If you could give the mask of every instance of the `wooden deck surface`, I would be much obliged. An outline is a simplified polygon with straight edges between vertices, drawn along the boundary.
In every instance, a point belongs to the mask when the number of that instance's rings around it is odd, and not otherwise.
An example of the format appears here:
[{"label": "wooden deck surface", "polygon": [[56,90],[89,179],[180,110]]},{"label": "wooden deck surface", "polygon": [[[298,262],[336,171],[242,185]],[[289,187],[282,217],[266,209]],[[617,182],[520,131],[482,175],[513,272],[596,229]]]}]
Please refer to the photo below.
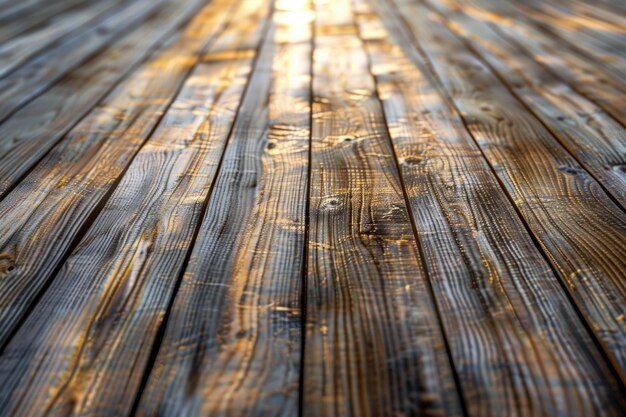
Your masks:
[{"label": "wooden deck surface", "polygon": [[626,3],[617,0],[151,0],[0,0],[0,417],[55,416],[401,417],[626,416]]}]

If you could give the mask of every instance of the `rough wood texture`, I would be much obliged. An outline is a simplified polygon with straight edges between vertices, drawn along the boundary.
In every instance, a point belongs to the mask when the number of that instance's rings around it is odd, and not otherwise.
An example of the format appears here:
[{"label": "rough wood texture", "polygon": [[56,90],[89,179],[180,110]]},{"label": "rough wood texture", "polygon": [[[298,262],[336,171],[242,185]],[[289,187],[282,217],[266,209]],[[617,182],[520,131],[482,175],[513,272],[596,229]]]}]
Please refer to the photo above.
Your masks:
[{"label": "rough wood texture", "polygon": [[462,415],[448,358],[411,225],[372,77],[368,72],[366,56],[356,32],[350,0],[327,2],[318,0],[314,56],[310,231],[307,283],[307,321],[303,386],[304,416],[341,416],[412,415],[421,410],[430,414]]},{"label": "rough wood texture", "polygon": [[45,24],[57,15],[85,2],[85,0],[56,0],[52,1],[32,0],[24,0],[22,1],[16,1],[9,5],[3,6],[0,13],[0,42],[4,42],[22,34],[27,33],[31,30],[36,30],[40,25]]},{"label": "rough wood texture", "polygon": [[66,37],[79,36],[83,29],[94,23],[100,15],[117,5],[121,0],[111,1],[87,2],[84,6],[60,15],[43,28],[39,28],[8,42],[0,44],[0,78],[18,67],[34,55]]},{"label": "rough wood texture", "polygon": [[266,417],[552,416],[622,417],[626,403],[626,7],[618,0],[35,0],[0,0],[0,417]]},{"label": "rough wood texture", "polygon": [[520,14],[525,19],[533,19],[532,23],[542,30],[562,43],[567,43],[580,54],[600,63],[620,79],[626,74],[626,56],[623,56],[626,29],[625,28],[626,19],[622,19],[618,25],[606,20],[600,21],[591,17],[581,17],[575,14],[568,8],[561,8],[556,4],[548,4],[533,0],[526,2],[521,2],[505,0],[505,4],[512,3],[508,10],[516,15]]},{"label": "rough wood texture", "polygon": [[[14,367],[0,367],[0,374],[9,376],[7,382],[16,389],[3,391],[1,416],[28,415],[36,410],[45,410],[45,415],[126,415],[132,406],[133,392],[137,392],[157,333],[164,317],[198,222],[247,77],[250,72],[254,50],[261,37],[261,28],[266,10],[258,0],[247,0],[233,17],[233,21],[195,69],[148,143],[142,148],[95,223],[66,262],[61,272],[22,328],[31,330],[18,333],[5,351],[6,365],[18,364]],[[132,203],[137,207],[136,215],[127,216],[126,207]],[[29,403],[29,408],[18,406]]]},{"label": "rough wood texture", "polygon": [[511,38],[501,36],[488,25],[479,20],[454,11],[435,2],[428,2],[442,12],[449,28],[466,40],[466,44],[478,51],[482,59],[492,67],[508,89],[525,103],[557,137],[560,141],[595,178],[606,188],[622,207],[626,209],[626,128],[585,97],[579,94],[568,84],[563,82],[544,65],[540,65]]},{"label": "rough wood texture", "polygon": [[565,285],[616,365],[621,368],[622,379],[626,368],[626,327],[624,323],[626,300],[626,288],[623,277],[626,266],[626,218],[623,211],[614,204],[599,185],[558,142],[551,134],[499,81],[482,61],[468,50],[441,22],[439,17],[421,4],[402,0],[395,0],[404,16],[400,24],[410,25],[414,43],[462,116],[466,125],[539,243],[560,275]]},{"label": "rough wood texture", "polygon": [[[620,414],[624,405],[615,379],[581,322],[569,319],[577,316],[547,263],[537,249],[454,108],[416,67],[397,44],[392,43],[380,21],[360,0],[360,31],[365,41],[403,178],[427,266],[461,383],[461,390],[467,401],[468,414],[477,416],[540,415],[595,416]],[[415,54],[405,43],[403,49]],[[605,387],[603,381],[613,381]]]},{"label": "rough wood texture", "polygon": [[93,212],[97,211],[110,189],[116,182],[140,147],[153,130],[205,48],[223,28],[230,11],[224,2],[214,1],[207,5],[194,19],[180,37],[170,42],[162,52],[142,66],[72,130],[65,139],[51,150],[42,161],[0,204],[0,218],[4,219],[0,233],[0,248],[4,262],[8,265],[0,281],[0,346],[5,343],[13,328],[19,321],[33,299],[71,248],[81,236],[81,228],[89,223]]},{"label": "rough wood texture", "polygon": [[150,16],[165,0],[139,0],[125,2],[111,12],[106,13],[106,18],[91,27],[79,37],[70,37],[54,47],[41,54],[15,71],[0,79],[0,122],[4,120],[29,101],[44,91],[73,68],[81,63],[136,25]]},{"label": "rough wood texture", "polygon": [[309,2],[277,2],[273,20],[276,29],[268,35],[232,133],[199,235],[172,310],[166,334],[138,412],[139,416],[176,415],[178,410],[184,410],[191,415],[265,416],[296,416],[298,412],[301,341],[301,278],[304,260],[310,114],[311,12]]},{"label": "rough wood texture", "polygon": [[623,98],[626,93],[626,84],[623,79],[606,73],[601,65],[594,65],[593,61],[581,57],[565,45],[549,37],[542,31],[519,20],[510,19],[483,5],[487,0],[473,0],[461,3],[457,1],[443,0],[438,0],[438,4],[446,4],[488,24],[495,31],[513,40],[538,62],[551,69],[554,74],[564,80],[577,91],[603,108],[626,126],[626,108],[623,104]]},{"label": "rough wood texture", "polygon": [[165,4],[139,27],[103,51],[97,56],[70,72],[47,91],[30,102],[0,125],[0,177],[0,198],[12,189],[52,147],[133,69],[154,53],[159,53],[161,44],[179,36],[176,31],[180,24],[189,20],[203,4],[205,0],[167,0]]}]

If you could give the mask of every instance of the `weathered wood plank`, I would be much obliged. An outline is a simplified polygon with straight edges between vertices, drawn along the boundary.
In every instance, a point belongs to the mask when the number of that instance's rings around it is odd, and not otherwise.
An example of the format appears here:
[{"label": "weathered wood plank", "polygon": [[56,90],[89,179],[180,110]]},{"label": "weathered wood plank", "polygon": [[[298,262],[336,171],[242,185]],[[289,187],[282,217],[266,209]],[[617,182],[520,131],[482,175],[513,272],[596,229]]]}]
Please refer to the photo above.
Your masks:
[{"label": "weathered wood plank", "polygon": [[554,5],[569,12],[573,20],[577,26],[584,26],[587,22],[592,21],[592,27],[599,28],[605,30],[615,30],[623,33],[626,32],[626,9],[622,4],[621,8],[616,4],[611,4],[605,1],[595,2],[590,2],[583,0],[567,0],[565,1],[557,0]]},{"label": "weathered wood plank", "polygon": [[122,0],[106,1],[88,2],[82,7],[78,7],[50,20],[44,27],[33,30],[0,45],[0,77],[4,76],[26,62],[31,57],[69,36],[80,36],[81,32],[88,24],[95,22],[100,15],[120,4]]},{"label": "weathered wood plank", "polygon": [[597,69],[613,76],[620,82],[623,78],[626,70],[624,58],[606,51],[601,47],[594,48],[590,43],[590,39],[583,34],[571,34],[561,28],[565,20],[548,15],[548,10],[542,11],[535,11],[529,2],[482,0],[470,0],[471,4],[476,4],[482,10],[482,14],[503,20],[519,28],[539,34],[541,38],[549,39],[558,45],[560,53],[567,52],[585,60],[601,64],[595,65]]},{"label": "weathered wood plank", "polygon": [[308,1],[291,1],[277,1],[274,20],[276,34],[268,36],[233,130],[199,235],[174,304],[162,345],[138,411],[139,416],[175,415],[183,410],[190,415],[269,416],[298,416],[301,342],[301,277],[304,265],[308,161],[310,132],[311,10]]},{"label": "weathered wood plank", "polygon": [[626,76],[626,56],[624,55],[626,43],[626,27],[623,22],[615,25],[611,21],[594,19],[588,16],[580,16],[575,14],[568,8],[559,7],[553,2],[539,2],[531,0],[524,2],[512,1],[510,10],[515,18],[522,17],[528,20],[539,28],[557,39],[563,44],[568,44],[581,55],[590,57],[599,65],[611,70],[616,76],[622,79]]},{"label": "weathered wood plank", "polygon": [[[181,272],[208,194],[255,55],[268,7],[258,0],[246,0],[233,17],[233,22],[209,49],[164,117],[158,128],[138,154],[100,215],[65,264],[61,272],[5,351],[0,362],[0,375],[4,387],[0,393],[0,416],[40,415],[129,415],[155,340]],[[168,415],[180,415],[175,411]]]},{"label": "weathered wood plank", "polygon": [[36,29],[40,25],[57,15],[73,8],[85,2],[85,0],[57,0],[53,1],[31,0],[23,0],[2,8],[0,15],[0,43],[11,39],[30,30]]},{"label": "weathered wood plank", "polygon": [[441,3],[432,0],[428,2],[442,15],[442,21],[463,40],[468,48],[476,51],[512,92],[526,104],[532,112],[550,129],[569,152],[606,188],[622,207],[626,209],[626,129],[619,123],[590,101],[553,75],[550,69],[539,64],[510,38],[501,36],[481,21],[456,12]]},{"label": "weathered wood plank", "polygon": [[453,9],[459,9],[464,13],[487,24],[495,31],[515,41],[522,48],[537,61],[546,67],[551,69],[554,75],[564,80],[578,92],[604,109],[619,121],[622,125],[626,125],[626,108],[623,104],[623,98],[626,93],[626,84],[620,79],[606,73],[602,67],[587,59],[582,58],[556,40],[546,35],[541,31],[518,20],[509,19],[502,15],[489,11],[484,5],[484,0],[472,0],[461,2],[454,0],[438,0],[438,4],[444,3]]},{"label": "weathered wood plank", "polygon": [[205,0],[168,0],[140,26],[87,62],[70,72],[47,91],[30,102],[0,125],[0,198],[6,195],[59,140],[106,95],[138,65],[144,61],[152,54],[158,52],[158,47],[164,42],[177,37],[176,32],[181,24],[189,20],[205,2]]},{"label": "weathered wood plank", "polygon": [[303,415],[310,416],[462,415],[461,407],[436,312],[423,268],[382,114],[381,106],[375,95],[374,82],[368,71],[366,54],[357,35],[349,0],[327,2],[317,0],[317,10],[314,61],[310,216],[307,285],[307,325],[303,382]]},{"label": "weathered wood plank", "polygon": [[122,35],[141,23],[161,6],[165,0],[132,0],[124,3],[112,11],[108,12],[104,18],[79,37],[70,37],[49,50],[41,54],[17,70],[0,79],[0,121],[4,121],[9,116],[26,103],[47,89],[71,70],[99,52]]},{"label": "weathered wood plank", "polygon": [[626,311],[626,287],[623,279],[626,266],[626,215],[608,197],[595,180],[562,148],[558,142],[506,89],[482,62],[465,48],[423,4],[395,0],[402,13],[402,22],[411,30],[413,42],[459,111],[471,133],[552,264],[559,273],[565,286],[602,344],[623,380],[626,366],[626,328],[623,318]]},{"label": "weathered wood plank", "polygon": [[205,49],[223,29],[231,13],[232,2],[215,0],[202,9],[180,36],[163,47],[163,51],[143,65],[73,129],[67,138],[51,150],[42,161],[0,204],[0,216],[3,220],[0,230],[0,253],[3,260],[2,278],[0,282],[0,347],[4,343],[32,301],[79,238],[108,193],[156,125]]},{"label": "weathered wood plank", "polygon": [[[391,41],[385,29],[363,0],[358,0],[360,32],[365,41],[400,168],[431,280],[467,407],[469,416],[532,416],[545,415],[598,416],[619,415],[625,405],[614,376],[573,308],[546,260],[541,255],[453,106],[443,97],[429,78],[428,70],[424,76],[405,53],[416,56],[418,52],[405,42],[402,48]],[[394,19],[383,11],[382,19]]]}]

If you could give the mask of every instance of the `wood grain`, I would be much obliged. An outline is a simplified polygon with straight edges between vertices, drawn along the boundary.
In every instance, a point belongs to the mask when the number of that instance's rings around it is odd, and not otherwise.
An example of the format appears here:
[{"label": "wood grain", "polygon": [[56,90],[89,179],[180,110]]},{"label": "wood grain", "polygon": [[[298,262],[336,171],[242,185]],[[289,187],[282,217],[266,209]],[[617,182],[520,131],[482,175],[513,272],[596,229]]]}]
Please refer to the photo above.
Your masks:
[{"label": "wood grain", "polygon": [[565,286],[602,344],[623,380],[626,366],[626,327],[622,318],[626,311],[626,289],[623,278],[626,265],[626,215],[608,197],[598,184],[561,146],[545,127],[520,104],[477,57],[471,53],[449,32],[435,15],[421,4],[396,0],[402,14],[402,23],[408,25],[414,36],[412,40],[457,108],[471,133],[538,242],[561,277]]},{"label": "wood grain", "polygon": [[0,417],[235,417],[520,416],[622,417],[626,405],[626,16],[620,0],[111,0],[0,0]]},{"label": "wood grain", "polygon": [[308,159],[310,133],[311,7],[308,2],[277,1],[273,21],[274,30],[267,37],[230,138],[199,235],[174,304],[164,339],[137,414],[141,416],[176,415],[181,409],[190,415],[217,416],[297,416],[299,404],[301,337],[301,279],[304,262]]},{"label": "wood grain", "polygon": [[205,2],[204,0],[168,0],[139,27],[131,32],[90,60],[73,70],[44,93],[34,99],[0,125],[0,198],[5,196],[33,167],[44,155],[102,99],[139,65],[152,55],[163,51],[158,48],[169,41],[178,37],[181,25],[189,20]]},{"label": "wood grain", "polygon": [[25,0],[15,2],[2,8],[0,12],[0,42],[4,42],[32,30],[36,30],[40,25],[44,24],[55,16],[73,8],[85,2],[85,0],[58,0],[42,2],[41,0]]},{"label": "wood grain", "polygon": [[4,76],[14,70],[40,52],[60,41],[65,37],[78,36],[82,33],[81,29],[87,28],[88,24],[96,22],[99,16],[121,3],[121,0],[110,1],[88,2],[82,7],[70,10],[50,20],[48,24],[41,28],[37,28],[0,45],[0,77]]},{"label": "wood grain", "polygon": [[[479,6],[484,14],[506,20],[510,24],[531,32],[535,32],[545,39],[560,46],[560,50],[575,55],[581,59],[598,63],[595,67],[599,70],[619,80],[623,79],[624,71],[624,58],[603,51],[601,47],[593,48],[589,38],[580,32],[572,35],[562,28],[572,21],[566,17],[550,16],[550,7],[539,10],[532,7],[533,1],[521,2],[506,0],[502,1],[486,0],[469,0]],[[593,23],[587,20],[584,26],[588,26]],[[539,7],[543,8],[543,1]]]},{"label": "wood grain", "polygon": [[9,74],[0,80],[0,122],[4,120],[29,101],[47,89],[72,69],[77,66],[115,40],[151,15],[165,0],[136,0],[127,1],[107,14],[105,18],[78,37],[69,38],[22,66],[19,70]]},{"label": "wood grain", "polygon": [[514,94],[526,104],[531,112],[542,121],[577,160],[583,166],[606,188],[622,207],[626,209],[626,129],[618,122],[600,108],[553,75],[549,68],[539,64],[510,38],[501,36],[481,21],[456,12],[431,0],[431,5],[442,14],[442,20],[447,22],[446,26],[461,37],[469,49],[474,49]]},{"label": "wood grain", "polygon": [[[363,0],[358,0],[360,32],[365,41],[395,150],[429,273],[467,408],[469,416],[550,415],[586,416],[620,415],[623,405],[619,385],[583,324],[575,319],[576,313],[549,265],[537,249],[479,149],[470,136],[457,112],[431,81],[426,68],[424,75],[409,57],[422,64],[421,59],[410,45],[394,43],[378,18]],[[383,20],[394,19],[391,14],[378,9]],[[404,39],[396,29],[396,39]]]},{"label": "wood grain", "polygon": [[308,416],[324,416],[440,415],[461,415],[461,407],[438,321],[407,210],[397,170],[392,155],[380,104],[375,95],[374,82],[367,69],[367,59],[358,36],[349,0],[328,2],[318,0],[314,56],[313,109],[310,216],[307,286],[307,321],[303,383],[303,415]]},{"label": "wood grain", "polygon": [[[262,35],[261,28],[268,8],[256,0],[249,0],[233,15],[233,22],[216,41],[189,78],[157,129],[136,157],[100,215],[66,263],[51,287],[22,328],[37,330],[18,333],[6,350],[0,368],[5,388],[1,394],[3,415],[128,415],[139,386],[157,333],[164,317],[198,222],[244,87],[252,66],[253,52]],[[131,203],[137,210],[129,215],[126,209]]]},{"label": "wood grain", "polygon": [[626,75],[626,38],[625,19],[621,19],[621,23],[614,23],[605,19],[600,20],[589,16],[582,16],[577,14],[569,7],[559,7],[556,2],[547,3],[532,0],[524,3],[512,2],[509,10],[514,13],[516,17],[520,15],[548,34],[554,37],[563,44],[569,44],[576,51],[583,56],[587,56],[597,62],[621,80]]},{"label": "wood grain", "polygon": [[142,66],[72,130],[0,204],[0,218],[4,219],[0,233],[0,253],[4,261],[0,286],[0,346],[4,343],[38,292],[53,274],[58,265],[77,242],[84,230],[93,221],[92,212],[98,212],[108,193],[157,124],[205,49],[223,29],[229,18],[231,9],[225,1],[212,1],[201,10],[181,35],[164,47],[162,52]]},{"label": "wood grain", "polygon": [[623,98],[626,93],[626,83],[621,79],[607,73],[601,65],[594,65],[593,61],[581,57],[569,48],[563,46],[560,42],[548,36],[542,31],[519,20],[510,19],[489,9],[487,0],[472,0],[461,3],[457,1],[443,0],[438,0],[437,4],[460,10],[464,13],[487,24],[495,31],[513,40],[538,62],[550,69],[554,75],[565,81],[580,94],[597,104],[619,121],[622,125],[626,125],[626,109],[623,105]]}]

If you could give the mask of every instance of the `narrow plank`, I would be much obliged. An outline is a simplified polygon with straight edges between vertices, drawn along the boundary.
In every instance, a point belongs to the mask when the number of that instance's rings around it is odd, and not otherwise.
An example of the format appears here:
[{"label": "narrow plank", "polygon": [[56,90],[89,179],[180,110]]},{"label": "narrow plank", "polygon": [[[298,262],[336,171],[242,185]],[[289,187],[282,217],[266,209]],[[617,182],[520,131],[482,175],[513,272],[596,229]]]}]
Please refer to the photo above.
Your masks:
[{"label": "narrow plank", "polygon": [[626,68],[626,61],[620,56],[603,51],[603,47],[594,47],[588,42],[592,41],[583,34],[572,34],[565,31],[559,26],[563,24],[563,19],[553,17],[543,18],[547,11],[543,12],[536,11],[528,4],[515,1],[471,0],[477,4],[481,4],[487,14],[501,17],[517,26],[539,33],[546,38],[550,38],[560,47],[560,51],[568,51],[583,59],[596,63],[602,63],[597,67],[619,80],[623,80]]},{"label": "narrow plank", "polygon": [[513,1],[514,8],[533,21],[539,28],[550,28],[549,32],[561,40],[572,45],[583,54],[599,59],[598,63],[609,68],[614,68],[615,74],[623,79],[626,74],[626,59],[624,55],[626,42],[626,27],[623,22],[614,25],[610,21],[594,19],[588,16],[581,16],[574,14],[567,8],[559,7],[553,2],[548,3],[532,1],[521,3]]},{"label": "narrow plank", "polygon": [[266,416],[298,416],[301,343],[301,277],[304,263],[308,160],[310,129],[311,12],[309,2],[277,1],[274,22],[276,34],[268,36],[233,130],[199,235],[174,304],[164,339],[137,414],[143,416],[177,415],[182,410],[191,415]]},{"label": "narrow plank", "polygon": [[[0,22],[3,23],[20,17],[27,13],[24,12],[31,12],[39,8],[45,7],[45,1],[39,0],[4,0],[2,3],[2,9],[0,12]],[[61,0],[55,3],[64,4],[66,0]],[[67,0],[72,5],[72,0]]]},{"label": "narrow plank", "polygon": [[459,111],[466,125],[552,264],[559,273],[564,285],[592,328],[623,381],[626,364],[626,329],[623,319],[626,303],[626,289],[623,278],[626,264],[626,215],[608,197],[595,180],[562,148],[558,142],[506,89],[481,61],[467,50],[445,27],[436,16],[421,4],[400,0],[395,0],[402,13],[401,23],[407,25],[413,35],[412,40]]},{"label": "narrow plank", "polygon": [[[5,351],[0,362],[0,376],[3,388],[0,393],[0,416],[23,416],[41,413],[48,416],[111,415],[129,415],[152,353],[152,346],[164,318],[198,223],[249,73],[268,9],[266,1],[246,0],[233,16],[233,22],[209,49],[209,53],[195,69],[155,132],[136,157],[100,215],[66,263],[54,282]],[[179,410],[167,415],[178,415]]]},{"label": "narrow plank", "polygon": [[165,0],[129,0],[105,15],[106,17],[80,36],[67,39],[29,62],[16,71],[0,79],[0,121],[4,121],[9,116],[26,103],[47,89],[72,69],[79,65],[143,21],[161,7]]},{"label": "narrow plank", "polygon": [[118,87],[93,111],[74,128],[0,204],[0,216],[3,220],[0,230],[0,251],[4,267],[0,284],[0,346],[4,345],[32,301],[78,241],[106,198],[108,193],[161,118],[204,50],[222,30],[231,14],[232,2],[215,0],[204,7],[180,36],[163,47],[163,51],[136,70],[134,74]]},{"label": "narrow plank", "polygon": [[515,96],[522,100],[537,117],[550,129],[569,152],[606,188],[622,207],[626,209],[626,129],[601,109],[554,76],[549,69],[539,64],[512,40],[501,36],[487,25],[462,13],[457,13],[438,2],[428,1],[433,10],[437,10],[448,28],[454,32],[489,65]]},{"label": "narrow plank", "polygon": [[[469,416],[529,416],[548,415],[589,416],[619,416],[625,405],[616,380],[572,306],[547,262],[538,251],[497,180],[454,108],[440,93],[427,74],[421,72],[404,52],[417,56],[417,51],[405,43],[403,48],[391,41],[380,20],[363,0],[357,0],[359,28],[366,45],[400,168],[429,273],[467,408]],[[394,18],[383,11],[383,19]]]},{"label": "narrow plank", "polygon": [[[626,13],[626,6],[619,0],[598,0],[594,5],[599,8],[609,13],[614,13],[621,14]],[[576,1],[577,3],[588,4],[584,0],[580,1]]]},{"label": "narrow plank", "polygon": [[524,10],[526,14],[537,20],[560,27],[567,30],[574,31],[586,32],[588,36],[601,36],[613,33],[618,34],[626,33],[626,19],[619,15],[612,13],[605,13],[601,15],[593,7],[577,7],[576,2],[567,1],[563,2],[558,0],[548,3],[542,3],[535,0],[531,0],[523,5],[519,6],[520,10]]},{"label": "narrow plank", "polygon": [[17,68],[38,53],[50,47],[55,43],[68,36],[80,36],[80,29],[96,20],[98,16],[120,4],[121,0],[102,2],[89,2],[82,7],[78,7],[50,20],[47,25],[22,35],[0,45],[0,77],[4,76]]},{"label": "narrow plank", "polygon": [[4,42],[35,28],[57,15],[67,11],[85,2],[85,0],[57,0],[53,1],[31,0],[25,0],[17,2],[12,6],[3,7],[0,13],[0,43]]},{"label": "narrow plank", "polygon": [[86,115],[104,97],[135,68],[152,54],[157,53],[159,46],[171,38],[175,38],[180,26],[191,18],[205,2],[205,0],[167,0],[164,5],[137,28],[87,62],[70,72],[47,91],[30,102],[0,125],[0,172],[0,198],[6,195],[60,139]]},{"label": "narrow plank", "polygon": [[619,121],[622,125],[626,125],[626,108],[623,104],[623,98],[626,93],[626,86],[623,80],[606,73],[601,66],[595,65],[593,61],[581,58],[559,42],[547,36],[541,31],[520,22],[486,10],[482,2],[478,0],[473,0],[466,2],[460,2],[456,0],[439,0],[438,4],[444,3],[453,9],[459,9],[464,13],[489,25],[493,30],[510,39],[514,39],[517,44],[536,60],[546,67],[551,69],[553,74],[565,81],[578,92],[601,107]]},{"label": "narrow plank", "polygon": [[566,1],[559,1],[555,3],[558,7],[563,8],[569,11],[573,18],[580,26],[584,26],[585,22],[592,20],[594,27],[605,28],[608,22],[611,30],[615,30],[621,32],[626,32],[626,13],[626,9],[622,6],[621,10],[606,2],[591,2],[576,0],[568,0]]},{"label": "narrow plank", "polygon": [[380,103],[375,96],[374,83],[368,69],[366,53],[357,35],[350,0],[332,1],[317,0],[313,89],[313,114],[309,243],[308,257],[305,356],[303,380],[303,416],[462,415],[462,410],[436,312],[423,268],[385,126]]}]

